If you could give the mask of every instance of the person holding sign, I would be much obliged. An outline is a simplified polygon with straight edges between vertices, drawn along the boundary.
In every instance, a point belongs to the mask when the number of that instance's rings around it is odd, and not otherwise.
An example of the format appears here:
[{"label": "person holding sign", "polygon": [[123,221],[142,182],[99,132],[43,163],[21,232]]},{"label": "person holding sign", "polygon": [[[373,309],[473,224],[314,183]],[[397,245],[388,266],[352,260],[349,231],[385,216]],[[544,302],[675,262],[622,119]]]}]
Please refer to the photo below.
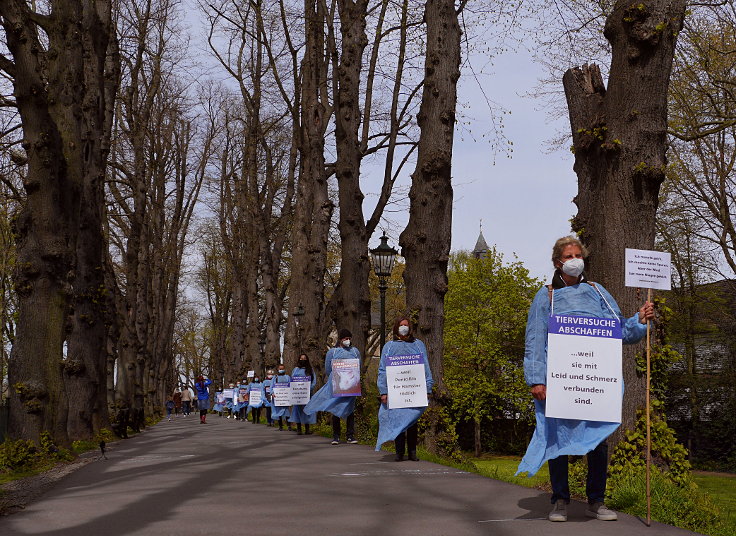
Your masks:
[{"label": "person holding sign", "polygon": [[265,398],[265,393],[264,386],[260,381],[259,377],[255,376],[252,383],[248,385],[249,398],[247,411],[252,411],[253,424],[257,424],[260,420],[261,408],[263,406]]},{"label": "person holding sign", "polygon": [[[536,430],[516,473],[526,472],[534,475],[544,462],[548,462],[553,493],[551,499],[553,508],[548,517],[549,521],[566,521],[570,494],[568,482],[568,455],[587,455],[588,467],[586,490],[588,501],[586,515],[601,520],[617,520],[617,514],[604,506],[607,469],[607,438],[620,424],[609,419],[596,419],[594,414],[582,420],[578,414],[599,403],[603,396],[616,396],[619,404],[623,389],[620,366],[616,374],[599,372],[617,358],[620,364],[621,355],[620,343],[631,344],[640,341],[646,335],[646,322],[654,317],[653,304],[647,302],[630,318],[623,317],[614,299],[600,284],[588,282],[584,273],[584,262],[587,252],[582,243],[574,237],[562,237],[553,246],[552,260],[555,270],[551,285],[543,287],[535,296],[528,315],[524,364],[525,379],[531,390],[536,410]],[[568,392],[575,394],[567,407],[557,410],[578,416],[565,418],[548,416],[548,386],[550,390],[549,406],[553,405],[553,398]],[[567,360],[572,367],[570,371],[553,370],[549,363],[554,356],[556,363]],[[567,381],[559,392],[553,392],[551,382]],[[557,346],[557,337],[566,337],[567,346]],[[601,407],[598,411],[602,414],[609,408]]]},{"label": "person holding sign", "polygon": [[[296,395],[296,390],[302,383],[306,384],[305,389],[306,389],[307,403],[312,390],[316,384],[316,379],[307,355],[303,353],[299,357],[297,365],[293,370],[291,375],[292,385],[292,396]],[[306,403],[298,403],[294,401],[289,419],[289,423],[296,423],[297,434],[302,436],[302,424],[304,424],[306,435],[311,435],[310,425],[316,423],[316,414],[307,415],[303,412]]]},{"label": "person holding sign", "polygon": [[327,411],[333,414],[332,422],[333,434],[332,445],[339,445],[341,431],[341,418],[345,418],[347,422],[346,438],[348,443],[359,443],[355,438],[354,427],[354,417],[355,397],[361,395],[360,386],[360,373],[361,355],[357,348],[351,345],[352,333],[344,328],[338,331],[338,339],[336,347],[330,349],[326,354],[325,369],[328,378],[326,384],[315,394],[304,408],[304,414],[312,415],[319,411]]},{"label": "person holding sign", "polygon": [[[272,415],[272,419],[275,420],[278,418],[279,427],[279,431],[283,431],[283,417],[290,417],[290,411],[289,404],[285,405],[280,405],[276,400],[278,384],[286,384],[287,387],[290,382],[290,376],[286,374],[285,367],[283,364],[279,364],[276,377],[272,381],[272,394],[273,400]],[[291,424],[287,422],[289,430],[291,430]]]},{"label": "person holding sign", "polygon": [[274,380],[274,372],[272,369],[268,369],[266,374],[266,378],[263,383],[264,387],[265,400],[264,404],[266,408],[266,416],[267,424],[270,428],[273,426],[272,409],[273,409],[272,392],[272,384]]},{"label": "person holding sign", "polygon": [[377,452],[385,441],[394,440],[396,449],[396,461],[403,461],[406,447],[408,442],[408,458],[413,461],[418,461],[416,450],[418,431],[417,422],[428,405],[428,396],[432,391],[433,379],[429,365],[426,347],[422,341],[414,337],[409,317],[403,316],[395,321],[393,328],[393,340],[386,343],[382,349],[377,381],[381,402],[379,409],[379,430],[376,448]]}]

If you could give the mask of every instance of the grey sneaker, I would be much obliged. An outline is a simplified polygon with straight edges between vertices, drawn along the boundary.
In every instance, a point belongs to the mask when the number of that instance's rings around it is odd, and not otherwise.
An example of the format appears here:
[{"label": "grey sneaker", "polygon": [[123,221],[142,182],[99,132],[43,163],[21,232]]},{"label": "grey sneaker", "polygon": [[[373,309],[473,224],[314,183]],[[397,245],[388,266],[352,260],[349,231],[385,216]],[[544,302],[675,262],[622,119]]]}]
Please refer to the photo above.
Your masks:
[{"label": "grey sneaker", "polygon": [[563,522],[567,521],[567,503],[562,499],[557,500],[548,516],[549,521],[556,522]]},{"label": "grey sneaker", "polygon": [[601,502],[596,502],[596,503],[588,505],[585,512],[586,516],[594,518],[605,521],[613,521],[617,520],[617,513],[609,509]]},{"label": "grey sneaker", "polygon": [[347,443],[352,444],[357,444],[358,442],[359,441],[354,438],[348,438],[347,441]]},{"label": "grey sneaker", "polygon": [[333,439],[331,443],[331,445],[337,445],[339,444],[339,440],[337,439]]}]

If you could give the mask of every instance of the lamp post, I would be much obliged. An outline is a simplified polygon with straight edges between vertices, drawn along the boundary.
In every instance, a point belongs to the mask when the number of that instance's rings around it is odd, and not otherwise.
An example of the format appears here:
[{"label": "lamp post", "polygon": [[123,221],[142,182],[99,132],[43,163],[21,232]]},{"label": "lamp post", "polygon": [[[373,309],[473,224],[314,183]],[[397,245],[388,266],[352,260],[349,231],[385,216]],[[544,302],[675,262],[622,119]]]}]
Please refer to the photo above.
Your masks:
[{"label": "lamp post", "polygon": [[380,339],[380,349],[382,349],[385,343],[385,296],[387,288],[387,283],[392,271],[396,256],[399,252],[387,244],[387,237],[384,231],[379,246],[370,250],[374,271],[379,280],[380,302],[380,320],[381,324]]},{"label": "lamp post", "polygon": [[261,360],[262,368],[262,369],[260,373],[262,377],[264,375],[265,361],[265,355],[266,341],[264,337],[260,337],[258,341],[259,350],[262,361]]},{"label": "lamp post", "polygon": [[302,351],[301,344],[301,318],[305,315],[305,311],[303,306],[300,302],[296,310],[291,314],[294,318],[295,325],[297,329],[299,353]]}]

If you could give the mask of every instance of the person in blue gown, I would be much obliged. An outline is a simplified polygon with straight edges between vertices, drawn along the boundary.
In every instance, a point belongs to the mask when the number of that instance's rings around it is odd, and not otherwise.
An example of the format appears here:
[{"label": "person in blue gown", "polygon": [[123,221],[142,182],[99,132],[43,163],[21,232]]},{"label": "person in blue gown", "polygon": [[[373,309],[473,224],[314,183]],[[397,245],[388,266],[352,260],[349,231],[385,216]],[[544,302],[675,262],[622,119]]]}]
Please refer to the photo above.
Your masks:
[{"label": "person in blue gown", "polygon": [[[274,421],[278,418],[279,430],[283,432],[283,421],[290,416],[290,406],[276,406],[274,402],[272,409],[272,418]],[[286,374],[285,366],[283,364],[279,364],[277,374],[272,381],[272,393],[275,385],[279,383],[290,383],[290,376]],[[291,430],[291,424],[287,422],[289,430]]]},{"label": "person in blue gown", "polygon": [[[332,362],[336,359],[356,359],[360,365],[361,354],[351,343],[352,335],[349,330],[344,328],[338,331],[338,339],[336,347],[332,348],[327,352],[325,362],[325,372],[327,376],[327,380],[324,386],[312,396],[309,403],[304,407],[304,413],[310,415],[320,411],[326,411],[333,414],[332,420],[333,436],[332,445],[338,445],[341,433],[341,419],[346,419],[346,437],[347,443],[359,443],[355,438],[354,412],[356,396],[333,396],[333,372]],[[359,390],[360,385],[358,376],[357,381]]]},{"label": "person in blue gown", "polygon": [[264,402],[264,406],[266,409],[266,416],[267,424],[270,428],[273,426],[272,409],[273,409],[272,392],[272,386],[274,375],[274,371],[270,368],[266,373],[266,378],[263,382],[265,398]]},{"label": "person in blue gown", "polygon": [[418,421],[426,407],[388,409],[388,391],[386,369],[388,356],[411,356],[420,355],[423,359],[427,393],[431,393],[434,383],[429,364],[427,350],[423,342],[415,338],[409,317],[401,316],[395,322],[393,328],[393,340],[386,343],[382,349],[377,381],[381,402],[379,409],[379,431],[376,448],[378,451],[384,442],[394,440],[396,449],[396,461],[403,461],[408,442],[408,458],[413,461],[419,461],[416,452],[418,430]]},{"label": "person in blue gown", "polygon": [[545,417],[548,321],[551,314],[611,318],[619,318],[621,322],[623,344],[631,344],[640,341],[646,335],[646,323],[654,317],[653,303],[646,302],[633,317],[624,317],[614,299],[600,284],[588,282],[584,272],[584,262],[587,252],[582,243],[574,237],[563,237],[556,242],[553,248],[552,260],[555,270],[551,285],[541,288],[534,299],[529,312],[526,333],[524,368],[525,379],[530,388],[536,411],[536,429],[516,474],[526,472],[533,476],[547,460],[551,479],[553,509],[547,518],[551,521],[566,521],[570,494],[568,480],[568,455],[587,455],[588,465],[586,492],[588,499],[587,516],[603,520],[616,520],[618,515],[604,505],[607,468],[607,437],[618,427],[618,423]]},{"label": "person in blue gown", "polygon": [[[296,423],[297,434],[302,436],[302,424],[304,424],[304,434],[311,435],[310,425],[316,424],[316,414],[307,415],[303,412],[305,405],[295,405],[291,406],[291,414],[289,418],[289,423]],[[291,378],[307,376],[311,378],[310,385],[310,393],[316,384],[316,378],[307,355],[302,353],[297,361],[297,365],[293,370],[291,374]]]},{"label": "person in blue gown", "polygon": [[[265,399],[265,391],[263,383],[261,383],[260,378],[256,375],[253,381],[248,385],[249,394],[248,411],[252,412],[253,423],[256,424],[260,422],[261,408],[263,407]],[[257,391],[260,393],[260,399],[258,402],[254,402],[254,398],[253,393]]]}]

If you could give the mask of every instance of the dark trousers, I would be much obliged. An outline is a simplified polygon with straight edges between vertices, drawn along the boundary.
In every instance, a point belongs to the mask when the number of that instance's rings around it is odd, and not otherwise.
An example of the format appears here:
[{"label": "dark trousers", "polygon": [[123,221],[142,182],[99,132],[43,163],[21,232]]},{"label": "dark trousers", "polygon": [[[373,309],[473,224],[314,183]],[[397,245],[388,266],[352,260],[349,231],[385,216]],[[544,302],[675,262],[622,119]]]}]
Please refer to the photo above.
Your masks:
[{"label": "dark trousers", "polygon": [[183,411],[184,415],[189,415],[191,411],[191,402],[189,401],[183,401]]},{"label": "dark trousers", "polygon": [[[603,441],[592,451],[587,454],[588,470],[586,484],[586,493],[589,503],[604,502],[607,478],[608,448],[607,442]],[[568,478],[568,456],[564,455],[548,461],[551,483],[553,492],[551,501],[554,505],[558,499],[562,499],[569,503],[570,499],[570,494]]]},{"label": "dark trousers", "polygon": [[258,408],[252,408],[251,413],[252,411],[253,423],[256,424],[254,423],[259,423],[260,419],[261,412],[261,408],[260,407]]},{"label": "dark trousers", "polygon": [[[355,436],[355,430],[354,425],[355,421],[354,414],[351,413],[346,419],[346,435],[347,439],[353,439]],[[339,440],[341,432],[341,419],[338,417],[333,415],[332,420],[333,435],[333,439]]]},{"label": "dark trousers", "polygon": [[273,423],[272,414],[272,408],[269,406],[267,406],[266,409],[266,419],[268,424],[270,425]]},{"label": "dark trousers", "polygon": [[397,436],[394,441],[395,443],[396,453],[402,455],[405,453],[405,447],[408,442],[408,452],[416,452],[418,429],[418,424],[414,424],[408,428],[408,429]]}]

